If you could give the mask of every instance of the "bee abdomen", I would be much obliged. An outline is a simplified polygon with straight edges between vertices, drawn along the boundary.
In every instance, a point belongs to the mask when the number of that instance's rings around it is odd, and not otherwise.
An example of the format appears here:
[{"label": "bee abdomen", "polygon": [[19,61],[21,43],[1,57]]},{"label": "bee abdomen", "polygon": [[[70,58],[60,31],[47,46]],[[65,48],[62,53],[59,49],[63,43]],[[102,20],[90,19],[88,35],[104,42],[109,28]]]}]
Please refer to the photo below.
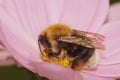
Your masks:
[{"label": "bee abdomen", "polygon": [[82,60],[86,63],[94,53],[95,49],[93,48],[85,48],[82,53],[81,51],[79,54],[81,54],[81,60]]},{"label": "bee abdomen", "polygon": [[78,58],[77,58],[74,60],[72,62],[71,68],[76,71],[78,71],[82,69],[82,68],[85,64],[80,58],[79,56]]},{"label": "bee abdomen", "polygon": [[71,68],[75,70],[79,70],[87,63],[90,58],[94,53],[94,49],[93,48],[89,49],[90,48],[85,48],[81,50],[78,48],[78,50],[77,50],[73,53],[71,54],[76,54],[77,55],[73,61],[72,60],[72,64]]}]

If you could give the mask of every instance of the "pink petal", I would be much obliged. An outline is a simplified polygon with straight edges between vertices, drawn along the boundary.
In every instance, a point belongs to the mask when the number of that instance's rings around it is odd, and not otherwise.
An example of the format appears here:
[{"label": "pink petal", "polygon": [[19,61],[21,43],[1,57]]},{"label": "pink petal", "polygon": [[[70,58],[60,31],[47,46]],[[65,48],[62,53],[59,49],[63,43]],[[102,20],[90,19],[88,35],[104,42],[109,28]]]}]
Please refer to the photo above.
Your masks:
[{"label": "pink petal", "polygon": [[116,51],[117,52],[116,50],[120,50],[119,49],[120,44],[119,46],[120,43],[118,42],[120,39],[119,32],[120,34],[120,21],[115,21],[117,22],[112,22],[104,25],[98,33],[99,33],[105,36],[105,45],[106,49],[104,53],[105,53],[106,56],[108,56],[112,54],[114,54],[112,53]]},{"label": "pink petal", "polygon": [[0,0],[0,5],[2,5],[4,0]]},{"label": "pink petal", "polygon": [[119,37],[120,29],[120,21],[116,22],[112,22],[107,24],[103,26],[99,32],[99,33],[104,35],[106,38],[105,43],[106,49],[103,53],[99,53],[103,55],[101,58],[100,62],[98,66],[97,70],[91,71],[87,71],[88,73],[92,73],[92,74],[101,76],[106,77],[113,77],[117,78],[120,77],[120,41],[119,43],[120,39],[120,35]]},{"label": "pink petal", "polygon": [[86,30],[90,31],[95,32],[97,31],[104,21],[106,17],[108,9],[109,2],[107,1],[109,0],[91,0],[93,1],[89,0],[73,0],[75,1],[64,0],[64,4],[62,6],[62,11],[60,17],[60,22],[66,24],[70,25],[73,29],[74,28],[81,30]]},{"label": "pink petal", "polygon": [[0,60],[0,66],[8,66],[15,65],[16,64],[14,59],[8,59],[6,60]]},{"label": "pink petal", "polygon": [[23,28],[26,33],[30,35],[37,41],[38,37],[38,34],[40,34],[40,31],[44,29],[44,28],[48,26],[47,23],[48,25],[47,18],[47,14],[45,10],[46,10],[45,7],[44,0],[14,0],[8,1],[10,0],[5,0],[4,3],[4,5],[0,7],[4,7],[4,9],[6,12],[7,13],[14,19],[15,19],[17,23],[21,24],[21,28]]},{"label": "pink petal", "polygon": [[26,32],[30,35],[37,41],[38,37],[38,36],[42,30],[49,26],[50,24],[54,24],[59,22],[58,21],[61,9],[60,11],[60,9],[62,6],[63,1],[61,0],[52,0],[48,1],[44,0],[18,0],[20,1],[16,0],[14,0],[8,1],[10,0],[5,0],[4,3],[5,4],[1,6],[5,8],[4,9],[10,16],[16,20],[16,22],[22,25],[21,28],[23,28],[25,32]]},{"label": "pink petal", "polygon": [[5,50],[1,45],[0,47],[0,60],[3,60],[9,57],[11,57],[13,56],[6,51],[8,50]]},{"label": "pink petal", "polygon": [[59,20],[60,16],[63,6],[65,0],[47,0],[43,1],[45,2],[45,7],[47,15],[47,17],[49,25],[52,24],[59,23]]},{"label": "pink petal", "polygon": [[74,71],[70,68],[65,68],[52,63],[44,63],[46,62],[41,63],[37,62],[33,62],[33,64],[29,64],[35,68],[39,75],[49,78],[51,80],[62,80],[60,79],[65,80],[83,80],[82,76],[77,72]]},{"label": "pink petal", "polygon": [[35,40],[37,40],[38,36],[38,35],[40,32],[42,30],[50,24],[57,23],[61,23],[70,25],[72,27],[82,30],[96,31],[104,21],[107,14],[108,6],[108,0],[95,0],[91,2],[92,1],[86,0],[76,0],[72,1],[66,0],[53,0],[49,1],[39,0],[14,0],[8,1],[10,0],[5,0],[4,5],[5,10],[18,22],[20,23],[27,33],[33,36],[34,36]]},{"label": "pink petal", "polygon": [[109,12],[107,20],[109,21],[107,22],[112,21],[120,20],[120,2],[118,3],[116,3],[110,6]]},{"label": "pink petal", "polygon": [[82,73],[82,75],[84,79],[85,80],[116,80],[114,78],[106,77],[97,76],[92,74],[86,73]]},{"label": "pink petal", "polygon": [[0,45],[0,66],[5,66],[14,65],[15,64],[15,60],[11,57],[13,56],[11,55],[6,51],[8,50],[6,50],[2,47]]},{"label": "pink petal", "polygon": [[5,47],[1,40],[0,38],[0,46]]},{"label": "pink petal", "polygon": [[1,7],[0,9],[0,13],[1,11],[0,18],[1,22],[0,27],[0,35],[2,43],[3,43],[8,50],[13,56],[16,60],[17,60],[23,65],[29,69],[32,70],[34,70],[34,68],[30,67],[28,64],[32,58],[30,57],[34,57],[38,56],[38,54],[39,52],[37,43],[33,40],[33,38],[26,34],[22,28],[21,30],[21,26],[23,25],[18,24],[13,18],[6,13],[5,13],[4,9],[3,11]]},{"label": "pink petal", "polygon": [[22,65],[17,62],[13,57],[6,49],[1,46],[0,47],[0,66],[7,66],[16,65],[18,67],[22,67]]}]

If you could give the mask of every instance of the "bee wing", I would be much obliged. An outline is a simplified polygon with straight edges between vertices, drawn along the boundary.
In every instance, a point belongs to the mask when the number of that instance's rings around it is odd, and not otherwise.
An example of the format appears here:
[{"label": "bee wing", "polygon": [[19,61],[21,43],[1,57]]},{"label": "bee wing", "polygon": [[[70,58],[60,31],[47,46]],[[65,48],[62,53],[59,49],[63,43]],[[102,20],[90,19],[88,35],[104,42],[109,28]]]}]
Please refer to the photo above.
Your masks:
[{"label": "bee wing", "polygon": [[102,41],[100,41],[95,38],[90,38],[92,42],[92,43],[96,49],[106,50],[105,49],[105,47]]},{"label": "bee wing", "polygon": [[[88,42],[84,41],[85,40],[80,37],[72,36],[67,36],[65,37],[61,37],[60,36],[59,41],[66,43],[73,43],[70,45],[78,45],[90,48],[94,48],[94,46],[89,44],[89,42],[92,42],[90,41]],[[69,47],[69,46],[68,45],[68,47]]]},{"label": "bee wing", "polygon": [[72,31],[72,35],[83,36],[85,36],[90,39],[94,47],[97,49],[105,50],[105,46],[103,44],[104,39],[105,41],[105,36],[104,36],[100,34],[89,32],[76,30],[74,28]]},{"label": "bee wing", "polygon": [[75,40],[76,38],[72,36],[68,36],[66,37],[61,37],[60,36],[59,41],[71,43],[75,43]]},{"label": "bee wing", "polygon": [[86,36],[87,37],[95,38],[101,41],[104,41],[105,40],[105,36],[104,36],[100,34],[89,32],[76,30],[74,28],[72,31],[72,34],[76,34],[81,36],[82,35]]}]

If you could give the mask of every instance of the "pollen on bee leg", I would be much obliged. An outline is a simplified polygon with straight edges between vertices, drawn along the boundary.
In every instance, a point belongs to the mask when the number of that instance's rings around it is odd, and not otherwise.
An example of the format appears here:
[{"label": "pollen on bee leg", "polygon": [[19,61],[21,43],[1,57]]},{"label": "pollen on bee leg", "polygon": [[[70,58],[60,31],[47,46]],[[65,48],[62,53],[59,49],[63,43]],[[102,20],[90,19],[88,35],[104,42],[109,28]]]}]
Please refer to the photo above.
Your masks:
[{"label": "pollen on bee leg", "polygon": [[[69,67],[67,68],[71,67],[72,63],[69,57],[65,56],[64,58],[62,57],[55,57],[55,56],[51,58],[48,56],[48,50],[47,49],[43,50],[42,59],[42,60],[48,62],[53,62],[59,65],[65,67]],[[64,52],[63,49],[62,51]]]},{"label": "pollen on bee leg", "polygon": [[95,50],[94,54],[93,54],[84,67],[84,69],[91,69],[89,70],[93,69],[96,69],[99,61],[99,56],[97,51]]}]

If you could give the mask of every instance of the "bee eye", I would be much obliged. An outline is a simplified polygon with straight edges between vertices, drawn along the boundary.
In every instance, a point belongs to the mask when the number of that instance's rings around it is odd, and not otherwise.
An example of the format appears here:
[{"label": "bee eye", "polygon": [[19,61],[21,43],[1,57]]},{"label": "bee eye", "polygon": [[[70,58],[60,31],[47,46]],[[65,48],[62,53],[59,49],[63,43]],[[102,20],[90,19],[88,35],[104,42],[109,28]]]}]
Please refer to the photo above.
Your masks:
[{"label": "bee eye", "polygon": [[39,38],[39,40],[43,46],[49,48],[51,45],[47,38],[45,37],[47,36],[40,35]]}]

